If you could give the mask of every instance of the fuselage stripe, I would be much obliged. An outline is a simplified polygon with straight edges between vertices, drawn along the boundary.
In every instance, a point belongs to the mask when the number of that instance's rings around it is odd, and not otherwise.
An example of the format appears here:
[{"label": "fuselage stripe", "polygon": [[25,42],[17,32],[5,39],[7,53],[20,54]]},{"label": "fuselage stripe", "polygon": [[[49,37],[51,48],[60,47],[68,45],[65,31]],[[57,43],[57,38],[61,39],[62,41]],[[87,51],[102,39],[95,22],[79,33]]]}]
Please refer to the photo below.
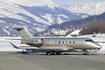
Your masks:
[{"label": "fuselage stripe", "polygon": [[66,44],[59,44],[61,45],[57,44],[44,44],[41,46],[89,46],[94,47],[96,46],[88,45],[78,45]]},{"label": "fuselage stripe", "polygon": [[43,44],[43,46],[58,46],[58,44]]}]

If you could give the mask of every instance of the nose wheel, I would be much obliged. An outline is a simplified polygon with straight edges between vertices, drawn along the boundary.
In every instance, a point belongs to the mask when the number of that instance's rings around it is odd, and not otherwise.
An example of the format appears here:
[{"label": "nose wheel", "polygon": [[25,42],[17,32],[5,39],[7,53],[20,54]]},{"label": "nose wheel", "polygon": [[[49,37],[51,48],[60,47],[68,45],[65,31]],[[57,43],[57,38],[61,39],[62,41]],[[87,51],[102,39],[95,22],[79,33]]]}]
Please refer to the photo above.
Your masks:
[{"label": "nose wheel", "polygon": [[93,53],[91,49],[90,52],[90,56],[93,56]]}]

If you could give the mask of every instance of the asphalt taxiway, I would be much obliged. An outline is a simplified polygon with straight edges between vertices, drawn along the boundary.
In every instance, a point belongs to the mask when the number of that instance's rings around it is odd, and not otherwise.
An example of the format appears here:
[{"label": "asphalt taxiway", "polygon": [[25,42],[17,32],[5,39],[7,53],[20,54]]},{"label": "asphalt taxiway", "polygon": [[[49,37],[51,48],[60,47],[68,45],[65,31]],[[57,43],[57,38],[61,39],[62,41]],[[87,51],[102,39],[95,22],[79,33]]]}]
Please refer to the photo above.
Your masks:
[{"label": "asphalt taxiway", "polygon": [[105,55],[103,54],[98,54],[100,53],[95,54],[92,56],[86,55],[82,55],[82,53],[80,52],[66,52],[60,55],[54,55],[48,56],[44,54],[46,53],[36,53],[22,54],[19,52],[0,52],[0,70],[105,70]]}]

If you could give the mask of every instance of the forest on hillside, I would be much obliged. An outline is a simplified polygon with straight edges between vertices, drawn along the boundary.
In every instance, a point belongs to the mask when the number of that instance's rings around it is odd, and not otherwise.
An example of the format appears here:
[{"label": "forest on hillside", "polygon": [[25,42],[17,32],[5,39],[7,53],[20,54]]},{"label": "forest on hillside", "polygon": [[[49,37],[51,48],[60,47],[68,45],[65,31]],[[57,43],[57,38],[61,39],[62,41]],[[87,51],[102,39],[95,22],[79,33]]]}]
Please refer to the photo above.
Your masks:
[{"label": "forest on hillside", "polygon": [[83,19],[77,20],[67,21],[61,24],[55,24],[48,27],[45,32],[47,32],[52,29],[63,30],[71,29],[72,30],[76,29],[80,29],[84,27],[84,26],[88,27],[87,26],[91,25],[91,26],[96,23],[97,24],[101,22],[103,24],[105,21],[105,13],[104,13],[100,15],[96,15],[88,17]]},{"label": "forest on hillside", "polygon": [[80,33],[80,34],[84,35],[88,34],[92,34],[105,33],[105,23],[97,22],[96,22],[92,24],[88,24],[90,25],[86,27],[83,27]]}]

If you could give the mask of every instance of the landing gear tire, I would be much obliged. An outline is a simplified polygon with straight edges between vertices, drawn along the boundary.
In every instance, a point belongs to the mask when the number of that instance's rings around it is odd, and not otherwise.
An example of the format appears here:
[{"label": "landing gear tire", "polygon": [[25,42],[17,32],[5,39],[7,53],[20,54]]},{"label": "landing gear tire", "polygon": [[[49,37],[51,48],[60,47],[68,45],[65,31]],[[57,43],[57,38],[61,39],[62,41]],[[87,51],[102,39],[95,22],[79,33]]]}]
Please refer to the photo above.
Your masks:
[{"label": "landing gear tire", "polygon": [[52,52],[52,55],[54,55],[54,52]]},{"label": "landing gear tire", "polygon": [[51,55],[50,52],[46,52],[46,55]]},{"label": "landing gear tire", "polygon": [[[51,52],[46,52],[46,55],[54,55],[55,52],[53,51],[49,51]],[[56,52],[56,55],[60,55],[61,52]]]},{"label": "landing gear tire", "polygon": [[83,55],[87,55],[87,52],[84,52]]},{"label": "landing gear tire", "polygon": [[46,55],[54,55],[54,52],[46,52]]},{"label": "landing gear tire", "polygon": [[21,53],[23,54],[27,54],[28,53],[23,50]]},{"label": "landing gear tire", "polygon": [[86,49],[81,50],[83,51],[83,55],[87,55],[88,53]]},{"label": "landing gear tire", "polygon": [[90,56],[93,56],[93,53],[91,53]]},{"label": "landing gear tire", "polygon": [[56,55],[60,55],[60,52],[56,52]]}]

